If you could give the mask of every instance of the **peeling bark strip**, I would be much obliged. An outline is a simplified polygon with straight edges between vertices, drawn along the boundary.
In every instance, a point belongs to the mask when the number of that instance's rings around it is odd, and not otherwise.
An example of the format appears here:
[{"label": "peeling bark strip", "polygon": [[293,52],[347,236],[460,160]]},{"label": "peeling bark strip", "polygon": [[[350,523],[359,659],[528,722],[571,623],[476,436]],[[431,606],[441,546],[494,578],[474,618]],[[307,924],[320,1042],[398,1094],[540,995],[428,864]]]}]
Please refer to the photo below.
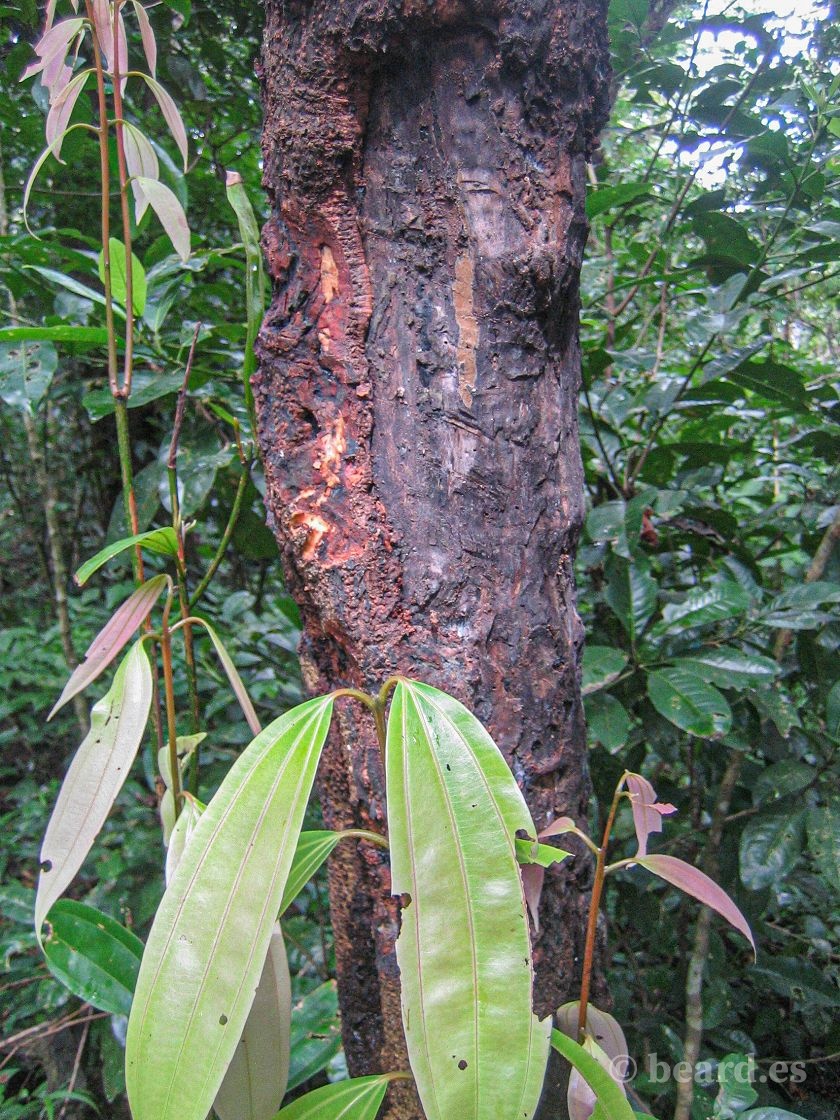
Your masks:
[{"label": "peeling bark strip", "polygon": [[[260,370],[254,381],[271,510],[288,578],[306,621],[303,654],[308,687],[317,692],[343,683],[370,689],[398,670],[451,691],[477,712],[504,751],[540,825],[557,813],[580,814],[587,794],[578,674],[581,628],[575,608],[572,566],[583,510],[576,413],[579,382],[578,273],[585,237],[583,163],[607,114],[607,43],[603,0],[267,0],[268,21],[263,59],[265,180],[274,208],[263,239],[275,290],[259,341]],[[386,861],[379,851],[342,845],[332,862],[331,889],[344,1037],[350,1069],[355,1075],[405,1067],[394,950],[397,922]],[[383,828],[382,760],[365,716],[345,707],[324,764],[321,793],[328,826]],[[544,1014],[572,993],[583,923],[585,860],[557,870],[536,947],[538,1009]],[[407,1098],[391,1103],[390,1117],[416,1117],[419,1107]]]}]

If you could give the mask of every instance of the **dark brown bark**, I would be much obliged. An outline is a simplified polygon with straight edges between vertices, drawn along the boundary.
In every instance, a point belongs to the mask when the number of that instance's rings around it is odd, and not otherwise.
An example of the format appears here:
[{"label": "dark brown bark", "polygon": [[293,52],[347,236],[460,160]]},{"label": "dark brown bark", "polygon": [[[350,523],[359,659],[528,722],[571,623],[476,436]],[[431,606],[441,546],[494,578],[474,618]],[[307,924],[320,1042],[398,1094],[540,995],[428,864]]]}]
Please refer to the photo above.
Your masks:
[{"label": "dark brown bark", "polygon": [[[607,111],[608,79],[604,5],[587,0],[270,0],[263,62],[265,182],[274,207],[263,237],[275,294],[259,340],[260,368],[255,381],[270,508],[288,576],[305,621],[303,656],[307,684],[315,693],[346,684],[371,690],[397,670],[443,687],[463,700],[491,728],[541,825],[561,813],[582,814],[588,797],[577,664],[582,635],[575,604],[572,564],[583,512],[577,425],[579,264],[585,238],[584,163]],[[345,1048],[352,1073],[405,1068],[394,945],[399,915],[390,894],[387,858],[376,849],[344,845],[332,862],[330,877]],[[369,718],[344,703],[322,767],[320,788],[327,825],[384,828],[382,762]],[[536,1008],[544,1015],[574,992],[589,863],[582,857],[559,870],[546,889],[536,946]],[[418,1105],[394,1098],[389,1117],[417,1117]]]}]

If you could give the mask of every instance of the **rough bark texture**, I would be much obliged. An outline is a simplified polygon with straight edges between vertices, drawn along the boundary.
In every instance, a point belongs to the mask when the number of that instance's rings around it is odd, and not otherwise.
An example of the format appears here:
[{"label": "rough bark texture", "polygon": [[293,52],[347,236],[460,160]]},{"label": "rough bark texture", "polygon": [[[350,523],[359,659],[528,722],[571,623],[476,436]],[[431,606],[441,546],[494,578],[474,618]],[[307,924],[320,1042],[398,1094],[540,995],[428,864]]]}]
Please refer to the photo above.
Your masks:
[{"label": "rough bark texture", "polygon": [[[583,511],[577,425],[579,264],[585,239],[584,162],[607,112],[608,86],[605,4],[591,0],[270,0],[263,62],[265,182],[274,208],[263,237],[275,295],[260,336],[256,394],[272,516],[291,588],[306,622],[303,655],[307,684],[315,692],[345,684],[374,690],[389,674],[400,671],[445,688],[468,704],[492,731],[541,825],[559,814],[581,814],[588,796],[577,664],[582,637],[571,569]],[[331,891],[345,1048],[352,1073],[405,1067],[394,944],[399,925],[386,859],[377,849],[342,845],[331,866]],[[328,746],[319,786],[328,826],[384,829],[382,760],[368,716],[342,703],[340,727]],[[589,864],[580,858],[557,871],[544,894],[541,931],[535,942],[537,1010],[544,1015],[572,993],[575,984]],[[420,1116],[412,1100],[392,1094],[389,1117]]]}]

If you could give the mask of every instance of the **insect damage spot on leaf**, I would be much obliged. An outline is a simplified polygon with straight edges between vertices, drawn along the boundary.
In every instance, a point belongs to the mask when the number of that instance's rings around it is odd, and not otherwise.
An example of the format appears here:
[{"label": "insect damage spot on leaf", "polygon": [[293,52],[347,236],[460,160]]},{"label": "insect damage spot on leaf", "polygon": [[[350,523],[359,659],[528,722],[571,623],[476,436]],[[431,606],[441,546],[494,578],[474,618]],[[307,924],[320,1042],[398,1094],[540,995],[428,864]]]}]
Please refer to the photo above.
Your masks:
[{"label": "insect damage spot on leaf", "polygon": [[468,1064],[466,1060],[462,1059],[458,1062],[458,1070],[465,1070],[468,1068]]},{"label": "insect damage spot on leaf", "polygon": [[219,1019],[219,1024],[223,1026],[227,1025],[228,1021],[228,1017],[226,1015],[222,1014]]},{"label": "insect damage spot on leaf", "polygon": [[48,859],[41,862],[40,867],[40,871],[45,874],[52,870],[53,865],[51,860]]}]

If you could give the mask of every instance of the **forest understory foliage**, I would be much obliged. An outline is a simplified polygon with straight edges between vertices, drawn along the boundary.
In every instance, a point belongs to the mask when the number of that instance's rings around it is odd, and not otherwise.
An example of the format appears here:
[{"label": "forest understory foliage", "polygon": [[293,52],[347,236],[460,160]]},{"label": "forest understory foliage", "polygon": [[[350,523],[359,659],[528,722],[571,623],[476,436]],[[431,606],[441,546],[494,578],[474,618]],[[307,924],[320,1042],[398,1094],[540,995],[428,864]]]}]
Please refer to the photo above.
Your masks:
[{"label": "forest understory foliage", "polygon": [[[560,1010],[552,1042],[575,1066],[568,1093],[570,1117],[648,1115],[686,1120],[834,1120],[840,1091],[840,773],[840,544],[837,262],[840,257],[840,33],[834,4],[785,15],[765,5],[610,3],[614,110],[587,185],[590,234],[581,280],[583,376],[580,415],[588,510],[577,566],[579,606],[587,632],[582,675],[593,791],[587,821],[559,819],[540,835],[478,721],[448,697],[409,680],[390,681],[381,695],[304,698],[296,656],[300,617],[282,585],[276,544],[266,522],[252,398],[253,344],[267,295],[259,248],[259,7],[234,0],[48,6],[27,1],[0,7],[3,51],[0,156],[0,456],[2,821],[0,1118],[129,1116],[125,1082],[137,1120],[169,1117],[161,1083],[191,1097],[196,1116],[273,1118],[286,1091],[284,1117],[375,1116],[399,1071],[345,1081],[323,863],[339,843],[388,844],[399,888],[416,903],[469,866],[479,882],[498,870],[526,963],[505,1016],[481,1028],[500,1053],[518,1032],[544,1063],[550,1036],[529,1009],[528,914],[516,903],[520,872],[534,925],[546,867],[570,850],[593,863],[609,1007],[586,1009],[598,927],[593,916],[580,1000]],[[247,1031],[247,999],[217,1012],[217,992],[179,983],[176,948],[188,877],[206,875],[220,913],[237,895],[240,874],[263,878],[275,875],[247,978],[273,994],[254,1009],[253,1039],[277,1032],[283,1054],[246,1108],[241,1046],[222,1086],[194,1086],[195,1070],[221,1027]],[[334,701],[368,706],[388,760],[389,837],[327,833],[308,789]],[[484,865],[459,824],[430,885],[415,865],[407,782],[422,789],[455,741],[468,743],[475,773],[492,776],[483,817],[499,813],[497,862]],[[234,865],[212,862],[228,804],[262,806],[295,823],[282,850]],[[467,1116],[445,1052],[463,1025],[454,1008],[420,1035],[444,1042],[439,1053],[408,1052],[427,1115]],[[478,1117],[536,1098],[533,1070],[516,1085],[470,1055],[463,1059]],[[498,910],[478,908],[476,944],[504,941]],[[279,757],[297,769],[294,800],[269,779]],[[205,961],[226,972],[237,935],[226,950],[209,937]],[[106,747],[112,790],[88,788]],[[400,942],[405,977],[424,934]],[[178,1033],[178,1017],[209,1022],[210,1033]],[[439,808],[468,821],[454,786]]]}]

